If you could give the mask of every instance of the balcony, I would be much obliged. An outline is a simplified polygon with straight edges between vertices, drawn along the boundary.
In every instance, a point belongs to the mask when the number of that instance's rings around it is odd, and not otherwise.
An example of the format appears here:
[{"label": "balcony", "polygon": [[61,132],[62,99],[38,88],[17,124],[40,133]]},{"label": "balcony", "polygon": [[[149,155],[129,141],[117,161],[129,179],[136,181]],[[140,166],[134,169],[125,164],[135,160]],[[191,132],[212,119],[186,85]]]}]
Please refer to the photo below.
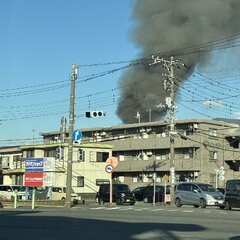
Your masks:
[{"label": "balcony", "polygon": [[[162,137],[152,136],[150,134],[148,138],[135,139],[134,137],[122,140],[114,140],[110,142],[108,142],[114,145],[113,151],[125,151],[132,150],[153,149],[166,149],[170,148],[170,138],[168,137]],[[177,135],[175,138],[175,148],[200,148],[202,145],[200,141],[199,136],[191,136],[191,137],[194,141],[189,140],[185,140],[181,138]]]},{"label": "balcony", "polygon": [[225,151],[224,154],[224,160],[227,161],[233,161],[237,160],[235,161],[239,160],[240,162],[240,151],[239,149],[235,149],[232,151]]}]

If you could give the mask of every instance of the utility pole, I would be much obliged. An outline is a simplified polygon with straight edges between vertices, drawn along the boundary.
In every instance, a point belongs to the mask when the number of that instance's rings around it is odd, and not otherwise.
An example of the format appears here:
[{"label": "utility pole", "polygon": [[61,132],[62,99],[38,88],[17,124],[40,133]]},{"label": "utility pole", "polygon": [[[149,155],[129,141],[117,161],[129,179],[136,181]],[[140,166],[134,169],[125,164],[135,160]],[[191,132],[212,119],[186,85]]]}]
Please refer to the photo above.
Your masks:
[{"label": "utility pole", "polygon": [[150,109],[145,110],[149,113],[149,122],[151,122],[151,109]]},{"label": "utility pole", "polygon": [[173,57],[170,57],[170,60],[166,60],[162,58],[152,56],[154,61],[151,65],[159,63],[163,63],[163,66],[167,69],[168,73],[169,74],[163,74],[169,79],[165,82],[164,80],[164,89],[168,91],[170,91],[170,96],[166,98],[166,105],[169,110],[169,127],[170,147],[170,182],[171,188],[170,186],[171,196],[171,201],[173,201],[174,194],[175,176],[175,161],[174,163],[175,157],[174,134],[175,136],[176,134],[175,128],[174,113],[175,109],[174,102],[175,96],[174,75],[174,67],[178,65],[178,60],[174,60]]},{"label": "utility pole", "polygon": [[72,169],[73,149],[73,140],[71,135],[74,129],[74,111],[75,91],[75,81],[77,77],[77,66],[74,64],[72,64],[71,81],[70,104],[69,123],[69,135],[68,152],[67,171],[66,190],[66,198],[65,207],[67,208],[71,208],[71,198],[72,180]]}]

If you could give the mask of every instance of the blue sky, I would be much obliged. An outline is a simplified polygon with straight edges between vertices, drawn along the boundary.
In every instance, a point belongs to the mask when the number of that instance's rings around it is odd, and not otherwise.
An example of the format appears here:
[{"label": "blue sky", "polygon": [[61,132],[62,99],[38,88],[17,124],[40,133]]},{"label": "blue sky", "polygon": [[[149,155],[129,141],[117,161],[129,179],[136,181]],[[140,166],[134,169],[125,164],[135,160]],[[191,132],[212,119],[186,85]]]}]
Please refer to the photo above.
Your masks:
[{"label": "blue sky", "polygon": [[[55,83],[68,80],[72,64],[80,65],[85,64],[100,63],[129,60],[136,57],[137,50],[129,40],[128,31],[130,24],[129,18],[131,12],[129,0],[117,1],[106,0],[102,1],[94,0],[83,1],[73,0],[49,0],[38,1],[26,0],[22,1],[11,0],[9,1],[1,1],[0,5],[1,9],[0,23],[1,39],[1,69],[0,73],[1,83],[1,90],[13,92],[22,92],[24,87],[29,87],[41,84]],[[5,120],[13,117],[18,118],[18,111],[26,112],[31,105],[63,100],[65,105],[69,105],[69,87],[57,90],[38,93],[21,96],[1,97],[1,112],[0,139],[32,138],[34,132],[37,137],[39,132],[59,130],[61,115],[12,120]],[[76,98],[115,87],[119,72],[108,76],[76,85]],[[87,119],[81,116],[85,112],[76,107],[76,119],[75,126],[80,128],[88,127],[113,125],[121,122],[115,115],[115,109],[99,109],[107,112],[105,118]],[[104,68],[92,67],[79,68],[79,76],[86,76],[115,68],[120,66],[109,66]],[[41,105],[42,111],[45,107]],[[68,112],[66,115],[68,121]]]},{"label": "blue sky", "polygon": [[[65,116],[68,122],[69,96],[70,92],[69,79],[72,64],[79,64],[79,78],[76,85],[75,128],[84,128],[100,126],[109,126],[121,124],[121,120],[115,115],[118,92],[116,90],[118,78],[123,71],[119,71],[94,79],[88,78],[99,73],[122,67],[127,64],[114,64],[84,67],[80,65],[100,63],[112,63],[122,61],[127,61],[137,58],[140,51],[129,38],[129,31],[132,26],[131,15],[131,1],[127,0],[116,1],[110,0],[81,0],[44,0],[40,1],[24,0],[9,0],[0,2],[1,13],[0,18],[0,50],[1,54],[0,61],[1,67],[0,76],[1,80],[0,109],[0,145],[17,144],[21,142],[14,139],[37,138],[40,132],[45,132],[59,130],[61,117]],[[233,75],[239,75],[238,62],[238,48],[217,51],[207,65],[200,69],[217,81],[223,75],[220,70],[211,76],[211,69],[236,68],[225,78],[234,79]],[[184,103],[186,93],[182,88],[181,95],[176,99],[189,108],[178,106],[176,113],[176,118],[181,119],[185,118],[226,117],[239,117],[232,114],[218,114],[217,109],[220,105],[213,107],[202,100],[200,105],[191,100]],[[107,113],[105,117],[90,119],[84,117],[84,112],[91,110],[101,110]],[[192,91],[195,89],[194,84],[200,80],[192,76]],[[183,85],[187,87],[191,82],[186,81]],[[233,110],[240,113],[239,109]],[[188,95],[194,95],[194,91]],[[198,112],[207,114],[202,115]],[[234,87],[240,83],[237,82]]]}]

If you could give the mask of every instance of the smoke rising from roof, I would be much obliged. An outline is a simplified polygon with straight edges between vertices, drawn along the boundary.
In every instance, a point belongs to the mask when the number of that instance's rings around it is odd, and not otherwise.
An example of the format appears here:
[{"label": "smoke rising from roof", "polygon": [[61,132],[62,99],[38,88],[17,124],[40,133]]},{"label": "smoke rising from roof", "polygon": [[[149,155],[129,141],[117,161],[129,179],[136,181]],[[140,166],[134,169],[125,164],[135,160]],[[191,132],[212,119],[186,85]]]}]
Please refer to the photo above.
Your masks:
[{"label": "smoke rising from roof", "polygon": [[[165,53],[190,47],[207,42],[222,38],[234,33],[239,32],[240,4],[240,0],[143,0],[136,0],[133,5],[132,20],[133,24],[130,33],[131,38],[140,51],[139,57],[142,58],[151,56],[151,54],[161,53]],[[131,67],[122,74],[119,80],[119,86],[121,90],[120,99],[117,111],[118,116],[122,119],[123,123],[133,123],[138,121],[135,116],[138,110],[141,116],[141,122],[145,122],[149,121],[149,111],[151,111],[151,121],[161,120],[166,114],[166,110],[160,106],[165,103],[165,97],[169,96],[169,92],[165,91],[163,87],[163,79],[162,75],[163,69],[160,64],[150,66],[146,63]],[[203,54],[192,54],[180,56],[184,63],[192,69],[198,65],[204,66],[210,58],[210,51]],[[179,84],[185,80],[191,73],[191,71],[179,74],[176,68],[177,79],[178,83],[175,88],[177,94]]]}]

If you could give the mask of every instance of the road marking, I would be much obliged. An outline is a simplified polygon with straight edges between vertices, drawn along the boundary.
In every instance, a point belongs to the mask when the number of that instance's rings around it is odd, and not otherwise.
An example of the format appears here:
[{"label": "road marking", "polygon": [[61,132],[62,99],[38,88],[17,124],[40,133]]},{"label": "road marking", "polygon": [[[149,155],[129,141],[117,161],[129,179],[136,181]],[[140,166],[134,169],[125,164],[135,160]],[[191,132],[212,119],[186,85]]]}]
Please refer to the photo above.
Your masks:
[{"label": "road marking", "polygon": [[165,209],[154,209],[150,211],[156,212],[154,211],[163,211]]},{"label": "road marking", "polygon": [[188,213],[195,212],[193,210],[183,210],[182,212]]},{"label": "road marking", "polygon": [[106,210],[113,210],[120,209],[120,207],[109,207],[111,208],[106,208]]},{"label": "road marking", "polygon": [[107,207],[96,207],[92,208],[88,208],[91,209],[96,210],[105,209]]}]

